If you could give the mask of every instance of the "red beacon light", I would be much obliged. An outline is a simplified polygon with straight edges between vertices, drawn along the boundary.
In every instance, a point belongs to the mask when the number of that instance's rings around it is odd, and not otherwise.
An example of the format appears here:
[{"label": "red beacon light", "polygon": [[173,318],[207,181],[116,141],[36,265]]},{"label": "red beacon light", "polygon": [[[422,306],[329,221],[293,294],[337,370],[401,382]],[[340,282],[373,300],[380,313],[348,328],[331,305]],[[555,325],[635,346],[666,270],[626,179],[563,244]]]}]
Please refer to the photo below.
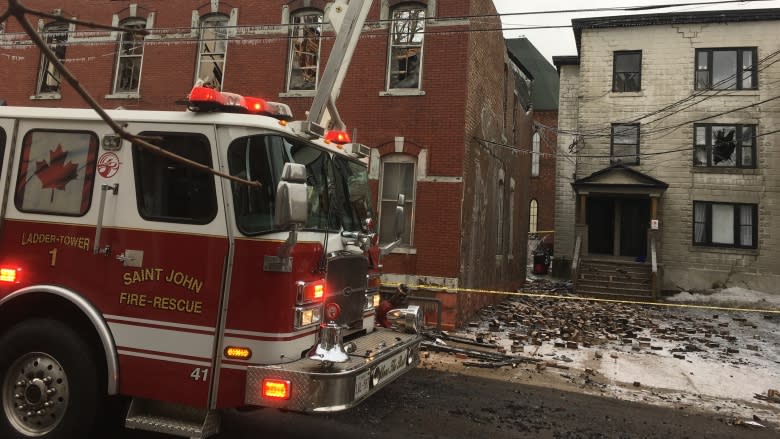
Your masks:
[{"label": "red beacon light", "polygon": [[324,138],[326,142],[330,142],[334,143],[338,145],[343,145],[349,143],[351,143],[351,139],[348,133],[344,131],[331,130],[326,133]]},{"label": "red beacon light", "polygon": [[290,107],[285,104],[274,102],[270,102],[260,98],[252,97],[246,97],[238,94],[219,91],[211,88],[200,86],[195,86],[190,93],[187,102],[188,110],[195,112],[223,112],[249,114],[264,115],[287,121],[292,120],[293,116]]}]

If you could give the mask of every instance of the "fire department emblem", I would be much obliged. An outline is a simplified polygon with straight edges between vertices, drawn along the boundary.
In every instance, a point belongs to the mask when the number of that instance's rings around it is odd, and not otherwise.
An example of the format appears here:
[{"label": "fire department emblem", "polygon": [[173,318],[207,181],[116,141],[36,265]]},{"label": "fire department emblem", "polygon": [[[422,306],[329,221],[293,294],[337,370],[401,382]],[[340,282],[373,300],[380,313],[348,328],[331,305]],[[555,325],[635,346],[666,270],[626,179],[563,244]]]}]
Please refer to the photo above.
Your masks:
[{"label": "fire department emblem", "polygon": [[114,176],[118,171],[120,164],[119,159],[117,155],[111,152],[106,152],[100,156],[97,166],[98,172],[102,177],[106,178],[110,178]]}]

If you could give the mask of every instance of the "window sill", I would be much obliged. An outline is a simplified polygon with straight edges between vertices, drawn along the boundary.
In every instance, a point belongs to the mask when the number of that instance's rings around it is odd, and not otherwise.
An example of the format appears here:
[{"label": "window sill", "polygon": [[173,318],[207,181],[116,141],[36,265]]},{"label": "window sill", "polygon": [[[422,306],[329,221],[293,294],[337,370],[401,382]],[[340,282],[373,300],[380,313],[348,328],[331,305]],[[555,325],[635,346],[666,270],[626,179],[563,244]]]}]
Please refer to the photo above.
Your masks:
[{"label": "window sill", "polygon": [[139,93],[115,93],[113,94],[105,95],[104,98],[107,99],[140,99],[141,97]]},{"label": "window sill", "polygon": [[644,95],[643,91],[631,92],[621,92],[611,91],[610,94],[611,97],[627,98],[632,97],[644,97]]},{"label": "window sill", "polygon": [[692,173],[711,174],[721,174],[744,175],[760,175],[761,173],[759,169],[753,168],[745,168],[723,167],[703,167],[694,165],[692,168]]},{"label": "window sill", "polygon": [[746,89],[742,90],[732,89],[725,89],[721,90],[711,89],[695,89],[694,92],[703,96],[721,96],[725,97],[730,96],[737,96],[760,97],[760,89]]},{"label": "window sill", "polygon": [[396,247],[389,253],[394,254],[406,254],[415,255],[418,253],[417,252],[416,248],[406,247]]},{"label": "window sill", "polygon": [[30,96],[29,99],[32,100],[57,100],[62,98],[60,93],[42,93],[44,94],[39,94]]},{"label": "window sill", "polygon": [[411,90],[395,89],[393,90],[383,91],[379,93],[379,96],[387,97],[398,96],[422,96],[427,95],[425,91],[413,89]]},{"label": "window sill", "polygon": [[753,256],[760,256],[760,249],[727,247],[723,247],[700,245],[689,245],[689,252],[702,253],[706,253],[726,255]]},{"label": "window sill", "polygon": [[280,92],[278,96],[282,98],[312,98],[317,94],[316,90],[301,90],[299,91],[290,91],[281,93]]}]

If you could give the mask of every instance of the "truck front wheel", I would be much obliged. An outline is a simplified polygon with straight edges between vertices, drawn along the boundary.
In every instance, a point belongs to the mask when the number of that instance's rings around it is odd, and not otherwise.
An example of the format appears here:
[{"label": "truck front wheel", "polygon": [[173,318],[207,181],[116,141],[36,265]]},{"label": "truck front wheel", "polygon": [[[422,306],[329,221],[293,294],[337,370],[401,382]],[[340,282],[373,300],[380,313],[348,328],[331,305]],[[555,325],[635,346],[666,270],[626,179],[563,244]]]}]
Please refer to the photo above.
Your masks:
[{"label": "truck front wheel", "polygon": [[58,321],[47,319],[33,319],[18,324],[0,337],[0,385],[3,415],[0,419],[0,438],[41,438],[50,439],[87,437],[94,424],[99,410],[99,403],[105,394],[98,368],[88,345],[73,329]]}]

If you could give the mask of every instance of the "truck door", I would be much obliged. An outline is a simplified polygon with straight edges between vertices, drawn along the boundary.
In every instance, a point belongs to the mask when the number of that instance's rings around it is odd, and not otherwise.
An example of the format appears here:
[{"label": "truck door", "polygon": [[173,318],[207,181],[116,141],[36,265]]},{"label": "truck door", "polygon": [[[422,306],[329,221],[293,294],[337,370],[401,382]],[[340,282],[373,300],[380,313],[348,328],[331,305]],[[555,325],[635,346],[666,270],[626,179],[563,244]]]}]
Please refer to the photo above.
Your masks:
[{"label": "truck door", "polygon": [[[106,278],[106,318],[115,337],[119,355],[121,392],[131,396],[176,402],[203,408],[208,403],[223,277],[228,248],[220,183],[217,177],[124,141],[119,150],[110,151],[102,150],[98,160],[98,184],[105,190],[104,211],[98,256]],[[210,167],[217,164],[214,128],[208,125],[129,123],[127,129],[134,134],[154,138],[154,143],[163,149]]]}]

